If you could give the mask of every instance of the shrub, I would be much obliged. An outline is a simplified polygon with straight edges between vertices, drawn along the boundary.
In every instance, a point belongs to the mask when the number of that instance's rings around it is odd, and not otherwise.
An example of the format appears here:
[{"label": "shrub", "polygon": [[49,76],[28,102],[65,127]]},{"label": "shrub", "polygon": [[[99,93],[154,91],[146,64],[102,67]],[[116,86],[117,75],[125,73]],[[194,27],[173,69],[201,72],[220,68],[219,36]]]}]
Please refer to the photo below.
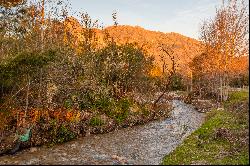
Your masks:
[{"label": "shrub", "polygon": [[175,74],[172,78],[171,84],[170,85],[170,89],[175,91],[176,90],[185,90],[185,87],[182,76],[180,75],[182,74]]},{"label": "shrub", "polygon": [[56,143],[61,143],[71,140],[75,138],[75,134],[66,127],[67,126],[61,125],[58,131],[57,136]]},{"label": "shrub", "polygon": [[59,123],[56,119],[52,119],[50,122],[50,126],[49,130],[50,136],[52,139],[52,144],[61,143],[68,141],[74,138],[75,138],[76,135],[71,131],[63,124],[59,124]]},{"label": "shrub", "polygon": [[150,111],[147,107],[147,105],[143,105],[141,106],[140,107],[140,108],[142,112],[142,113],[144,116],[148,116],[150,113]]},{"label": "shrub", "polygon": [[100,126],[106,123],[100,118],[102,117],[96,116],[94,118],[93,116],[90,120],[89,124],[92,126]]}]

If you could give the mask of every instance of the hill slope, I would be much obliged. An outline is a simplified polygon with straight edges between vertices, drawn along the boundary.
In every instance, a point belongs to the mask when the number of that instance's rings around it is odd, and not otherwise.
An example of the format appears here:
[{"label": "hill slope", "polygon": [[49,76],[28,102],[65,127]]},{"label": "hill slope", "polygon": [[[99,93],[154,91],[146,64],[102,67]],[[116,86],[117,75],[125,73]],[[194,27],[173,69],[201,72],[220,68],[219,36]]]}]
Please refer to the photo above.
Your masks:
[{"label": "hill slope", "polygon": [[184,36],[180,34],[171,32],[172,33],[166,33],[147,30],[144,29],[140,27],[136,26],[135,27],[126,25],[120,25],[122,26],[113,27],[115,26],[107,27],[106,29],[116,42],[122,44],[127,42],[130,43],[136,42],[139,46],[144,48],[147,52],[155,57],[155,61],[160,67],[162,63],[160,56],[164,56],[168,65],[170,65],[170,60],[168,56],[158,47],[162,44],[163,44],[165,48],[170,47],[173,49],[173,52],[181,69],[185,70],[189,69],[187,67],[187,63],[191,61],[195,55],[199,54],[200,44],[200,42],[194,39]]},{"label": "hill slope", "polygon": [[[138,26],[119,25],[117,26],[110,26],[105,28],[104,30],[96,29],[95,30],[99,44],[102,45],[104,44],[103,39],[104,41],[104,31],[108,32],[111,37],[113,37],[114,41],[119,44],[132,43],[136,43],[140,47],[144,49],[147,53],[155,58],[155,63],[157,67],[155,72],[158,76],[160,72],[161,74],[163,61],[162,61],[161,57],[163,57],[166,63],[169,68],[171,67],[171,62],[169,57],[161,50],[159,46],[163,45],[164,48],[171,48],[174,56],[175,55],[177,63],[179,66],[178,68],[181,73],[187,76],[191,76],[191,71],[189,67],[188,68],[188,63],[197,55],[201,54],[201,42],[195,39],[173,32],[169,33],[165,33],[157,31],[153,31],[147,30]],[[64,22],[69,32],[75,37],[76,43],[84,38],[82,32],[81,24],[73,17],[70,17]],[[239,70],[246,71],[247,67],[246,63],[246,56],[238,59],[236,65],[233,70],[235,72]],[[238,61],[242,62],[243,66],[239,65]]]}]

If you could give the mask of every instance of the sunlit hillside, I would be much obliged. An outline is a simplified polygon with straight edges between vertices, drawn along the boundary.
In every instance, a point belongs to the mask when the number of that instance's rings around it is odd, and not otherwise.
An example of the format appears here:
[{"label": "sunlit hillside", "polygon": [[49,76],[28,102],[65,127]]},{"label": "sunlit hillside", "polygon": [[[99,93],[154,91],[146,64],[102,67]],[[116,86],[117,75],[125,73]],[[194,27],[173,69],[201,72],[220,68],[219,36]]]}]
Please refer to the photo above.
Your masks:
[{"label": "sunlit hillside", "polygon": [[[155,63],[159,66],[159,70],[161,70],[162,63],[160,56],[164,56],[166,63],[169,64],[170,60],[168,56],[163,52],[161,51],[160,46],[162,45],[172,51],[176,58],[179,65],[179,69],[184,70],[186,74],[188,69],[189,72],[188,64],[194,56],[198,55],[200,52],[201,43],[195,39],[173,32],[169,33],[165,33],[157,31],[153,31],[147,30],[138,26],[120,25],[116,26],[110,26],[102,30],[96,29],[98,43],[102,46],[103,42],[104,30],[108,32],[112,38],[113,37],[115,42],[119,44],[132,43],[136,43],[140,47],[144,49],[149,55],[153,55],[155,59]],[[71,34],[75,37],[77,44],[84,38],[82,31],[81,25],[75,18],[71,17],[65,21],[66,27]]]}]

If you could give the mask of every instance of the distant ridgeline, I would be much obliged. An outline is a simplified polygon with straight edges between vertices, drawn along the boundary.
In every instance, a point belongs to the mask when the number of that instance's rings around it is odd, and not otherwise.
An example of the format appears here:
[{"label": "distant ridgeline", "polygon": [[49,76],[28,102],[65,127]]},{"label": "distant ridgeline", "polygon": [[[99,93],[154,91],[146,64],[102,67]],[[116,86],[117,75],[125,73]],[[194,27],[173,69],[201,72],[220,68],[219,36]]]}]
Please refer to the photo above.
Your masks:
[{"label": "distant ridgeline", "polygon": [[[162,45],[166,46],[175,56],[178,65],[178,71],[185,76],[190,77],[191,71],[189,64],[195,56],[201,54],[202,46],[201,42],[197,40],[174,32],[168,33],[147,30],[137,26],[121,25],[116,26],[110,26],[102,30],[95,28],[96,36],[99,47],[104,47],[104,35],[106,31],[112,37],[117,44],[134,43],[139,47],[146,51],[148,55],[152,55],[155,59],[156,67],[151,71],[152,76],[158,76],[162,74],[162,68],[163,62],[160,57],[163,56],[167,67],[171,68],[171,63],[170,59],[158,46]],[[82,32],[83,29],[81,25],[78,20],[73,17],[69,17],[65,20],[64,24],[67,30],[75,39],[74,47],[77,48],[77,45],[81,42],[85,35]],[[245,72],[248,64],[247,57],[242,57],[237,60],[240,64],[233,67],[233,72]]]}]

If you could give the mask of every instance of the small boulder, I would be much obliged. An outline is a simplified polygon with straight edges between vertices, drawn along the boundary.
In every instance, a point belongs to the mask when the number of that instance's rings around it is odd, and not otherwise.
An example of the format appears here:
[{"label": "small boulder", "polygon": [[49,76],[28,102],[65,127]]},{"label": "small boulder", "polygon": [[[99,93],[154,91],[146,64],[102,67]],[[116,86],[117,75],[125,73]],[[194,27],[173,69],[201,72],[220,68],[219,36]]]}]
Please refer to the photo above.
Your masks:
[{"label": "small boulder", "polygon": [[38,149],[35,147],[31,147],[29,151],[32,153],[37,151]]}]

